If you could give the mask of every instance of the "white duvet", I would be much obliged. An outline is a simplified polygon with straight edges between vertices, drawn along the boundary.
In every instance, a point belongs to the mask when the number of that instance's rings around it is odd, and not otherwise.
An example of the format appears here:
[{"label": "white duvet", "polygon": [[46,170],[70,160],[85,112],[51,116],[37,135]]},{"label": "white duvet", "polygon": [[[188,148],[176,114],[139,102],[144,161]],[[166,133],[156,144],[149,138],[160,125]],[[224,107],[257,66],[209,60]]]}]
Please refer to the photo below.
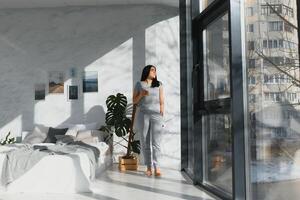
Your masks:
[{"label": "white duvet", "polygon": [[[5,188],[0,188],[0,190],[10,193],[20,192],[33,193],[43,193],[47,192],[52,193],[69,193],[86,192],[90,192],[90,187],[91,179],[90,181],[91,169],[90,162],[88,156],[84,153],[76,153],[68,155],[50,155],[43,158],[35,165],[28,171],[23,175],[11,183]],[[108,146],[104,143],[100,143],[95,145],[100,151],[100,155],[98,169],[99,174],[99,168],[104,169],[103,165],[107,165],[108,160],[106,155],[108,150]],[[2,146],[2,150],[0,147],[0,174],[2,174],[3,162],[5,158],[5,151],[9,150]],[[49,145],[54,145],[52,144],[46,144]]]}]

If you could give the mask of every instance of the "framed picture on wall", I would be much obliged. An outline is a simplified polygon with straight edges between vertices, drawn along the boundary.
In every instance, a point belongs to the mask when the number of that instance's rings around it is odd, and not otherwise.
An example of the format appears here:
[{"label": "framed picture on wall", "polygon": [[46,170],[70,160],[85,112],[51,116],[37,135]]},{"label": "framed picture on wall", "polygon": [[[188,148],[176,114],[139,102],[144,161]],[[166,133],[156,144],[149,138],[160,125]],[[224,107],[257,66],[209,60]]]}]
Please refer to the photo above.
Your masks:
[{"label": "framed picture on wall", "polygon": [[86,71],[88,72],[84,72],[83,77],[83,91],[84,93],[91,92],[98,92],[98,72],[96,71]]},{"label": "framed picture on wall", "polygon": [[64,93],[64,74],[63,72],[55,71],[51,71],[53,72],[49,72],[49,93]]},{"label": "framed picture on wall", "polygon": [[71,86],[72,85],[68,86],[68,100],[77,100],[78,98],[78,86],[73,85]]},{"label": "framed picture on wall", "polygon": [[45,96],[46,84],[40,83],[42,84],[35,84],[35,100],[45,100]]}]

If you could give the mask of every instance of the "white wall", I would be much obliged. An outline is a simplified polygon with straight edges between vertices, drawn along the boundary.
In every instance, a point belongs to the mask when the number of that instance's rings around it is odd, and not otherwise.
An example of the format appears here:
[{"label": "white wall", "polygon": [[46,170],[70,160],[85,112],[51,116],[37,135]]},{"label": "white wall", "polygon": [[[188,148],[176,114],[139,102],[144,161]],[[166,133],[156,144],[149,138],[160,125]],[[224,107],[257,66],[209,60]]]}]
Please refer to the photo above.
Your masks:
[{"label": "white wall", "polygon": [[[169,7],[147,5],[149,6],[114,6],[92,7],[79,7],[32,9],[8,9],[0,10],[0,135],[4,136],[10,130],[14,136],[19,136],[22,130],[31,130],[35,123],[50,126],[57,126],[63,123],[84,123],[98,121],[104,125],[106,108],[105,101],[108,95],[120,92],[131,98],[133,86],[140,77],[142,68],[147,64],[157,65],[158,77],[165,85],[166,106],[165,110],[168,130],[163,139],[163,166],[179,168],[180,160],[180,92],[179,49],[179,24],[178,9]],[[48,71],[63,71],[66,76],[64,94],[48,94],[48,85],[46,91],[46,99],[42,101],[34,101],[34,83],[48,83]],[[83,71],[98,71],[98,93],[82,93],[81,75]],[[79,100],[73,101],[67,101],[67,86],[71,84],[79,85]],[[70,78],[70,68],[76,68],[78,75],[74,78]]]}]

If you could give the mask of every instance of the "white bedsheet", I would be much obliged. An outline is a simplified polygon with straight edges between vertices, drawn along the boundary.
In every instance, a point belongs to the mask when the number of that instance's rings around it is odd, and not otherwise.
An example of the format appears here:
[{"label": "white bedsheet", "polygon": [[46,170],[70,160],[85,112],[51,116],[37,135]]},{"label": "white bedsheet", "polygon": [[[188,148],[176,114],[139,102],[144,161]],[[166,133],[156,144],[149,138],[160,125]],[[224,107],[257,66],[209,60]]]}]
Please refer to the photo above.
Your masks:
[{"label": "white bedsheet", "polygon": [[[32,168],[23,175],[16,180],[11,183],[5,188],[0,188],[0,191],[4,192],[13,193],[17,192],[36,193],[69,193],[86,192],[90,192],[90,184],[92,180],[90,180],[91,168],[88,156],[84,153],[76,153],[69,155],[50,155],[45,157],[41,160]],[[95,174],[100,173],[108,166],[110,161],[108,151],[108,146],[103,144],[97,146],[100,150],[100,154],[99,163]],[[2,168],[3,162],[5,158],[5,154],[0,154],[0,174],[2,174]]]}]

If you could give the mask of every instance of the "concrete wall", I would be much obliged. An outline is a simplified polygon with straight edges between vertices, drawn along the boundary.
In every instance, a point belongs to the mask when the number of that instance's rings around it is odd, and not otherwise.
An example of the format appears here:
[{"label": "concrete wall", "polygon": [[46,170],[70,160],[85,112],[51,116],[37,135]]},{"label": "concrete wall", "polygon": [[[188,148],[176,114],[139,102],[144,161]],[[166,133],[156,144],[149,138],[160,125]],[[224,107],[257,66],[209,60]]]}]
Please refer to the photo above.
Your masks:
[{"label": "concrete wall", "polygon": [[[165,87],[167,131],[163,139],[163,166],[175,168],[179,168],[180,158],[180,92],[179,49],[179,24],[178,9],[160,6],[119,6],[54,8],[40,9],[18,9],[0,10],[0,134],[2,138],[9,130],[15,136],[19,136],[22,130],[32,130],[34,124],[43,124],[47,126],[57,126],[63,123],[85,123],[97,121],[104,125],[106,108],[105,101],[108,95],[119,92],[125,94],[131,100],[133,86],[140,77],[142,68],[147,64],[157,65],[158,79],[163,82]],[[48,71],[60,71],[65,73],[65,94],[48,94]],[[98,71],[98,93],[82,93],[82,71]],[[34,87],[35,83],[46,83],[46,100],[34,101]],[[67,101],[67,85],[79,85],[79,99],[74,101]],[[76,77],[71,77],[71,68],[76,68]]]}]

